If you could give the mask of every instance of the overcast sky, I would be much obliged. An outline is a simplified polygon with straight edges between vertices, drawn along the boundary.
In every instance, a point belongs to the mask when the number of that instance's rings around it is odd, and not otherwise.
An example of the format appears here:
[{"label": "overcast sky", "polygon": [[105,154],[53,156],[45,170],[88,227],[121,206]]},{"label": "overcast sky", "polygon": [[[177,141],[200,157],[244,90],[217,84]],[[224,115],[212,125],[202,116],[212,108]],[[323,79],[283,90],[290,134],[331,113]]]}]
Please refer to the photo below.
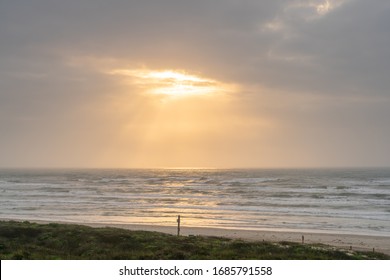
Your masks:
[{"label": "overcast sky", "polygon": [[[0,0],[0,167],[301,167],[390,166],[390,0],[272,0],[267,1],[251,0],[111,0],[22,0],[14,1]],[[150,80],[151,74],[165,71],[180,73],[194,79],[191,86],[184,85],[183,93],[180,97],[152,93],[178,80]],[[195,94],[200,88],[208,90],[206,94]]]}]

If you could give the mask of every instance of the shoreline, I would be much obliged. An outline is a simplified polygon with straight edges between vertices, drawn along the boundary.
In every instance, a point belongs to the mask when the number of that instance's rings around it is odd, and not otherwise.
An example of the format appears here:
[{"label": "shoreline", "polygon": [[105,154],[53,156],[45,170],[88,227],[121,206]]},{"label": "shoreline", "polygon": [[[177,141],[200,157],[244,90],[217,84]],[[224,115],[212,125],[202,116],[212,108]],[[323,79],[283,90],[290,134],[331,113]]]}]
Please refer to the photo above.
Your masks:
[{"label": "shoreline", "polygon": [[[219,228],[197,227],[187,227],[182,225],[179,233],[183,236],[197,235],[221,237],[235,239],[240,239],[248,241],[262,241],[279,242],[284,241],[302,243],[302,237],[304,237],[304,244],[325,244],[339,249],[359,251],[374,251],[390,255],[390,237],[383,236],[360,235],[337,233],[325,233],[302,231],[286,231],[264,230],[225,229]],[[83,223],[60,221],[30,220],[16,219],[0,219],[3,221],[27,221],[40,224],[56,223],[63,224],[75,224],[88,226],[97,228],[100,227],[109,227],[125,229],[135,231],[151,231],[165,233],[173,235],[177,234],[177,226],[150,225],[136,224],[120,224],[98,223]]]}]

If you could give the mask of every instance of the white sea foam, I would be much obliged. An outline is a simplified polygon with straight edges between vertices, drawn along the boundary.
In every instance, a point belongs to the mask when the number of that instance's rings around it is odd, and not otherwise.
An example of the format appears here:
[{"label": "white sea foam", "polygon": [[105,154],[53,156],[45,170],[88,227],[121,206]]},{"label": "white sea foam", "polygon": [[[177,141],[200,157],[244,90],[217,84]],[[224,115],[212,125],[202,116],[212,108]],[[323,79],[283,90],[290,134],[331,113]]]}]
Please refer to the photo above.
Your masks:
[{"label": "white sea foam", "polygon": [[272,229],[330,231],[390,236],[390,169],[310,170],[165,170],[60,170],[42,171],[0,170],[0,218],[53,220],[70,222],[125,223],[144,223],[158,225],[175,225],[175,216],[179,214],[183,216],[183,226],[195,226],[246,229]]}]

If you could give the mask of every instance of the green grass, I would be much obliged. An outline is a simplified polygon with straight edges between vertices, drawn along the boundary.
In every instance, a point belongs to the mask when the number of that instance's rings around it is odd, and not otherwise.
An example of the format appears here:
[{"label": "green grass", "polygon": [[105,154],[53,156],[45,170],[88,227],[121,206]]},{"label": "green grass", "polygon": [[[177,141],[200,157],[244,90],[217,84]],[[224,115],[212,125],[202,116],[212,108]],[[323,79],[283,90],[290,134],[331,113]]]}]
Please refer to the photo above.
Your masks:
[{"label": "green grass", "polygon": [[303,245],[298,243],[284,242],[279,243],[263,242],[247,242],[242,240],[200,236],[180,237],[162,233],[142,231],[132,231],[115,228],[93,228],[85,226],[68,224],[39,224],[26,222],[0,221],[0,259],[69,259],[74,260],[85,259],[89,260],[110,259],[134,259],[138,260],[147,259],[205,259],[281,259],[285,260],[292,259],[296,260],[305,259],[390,259],[390,256],[379,253],[367,252],[342,251],[325,245]]}]

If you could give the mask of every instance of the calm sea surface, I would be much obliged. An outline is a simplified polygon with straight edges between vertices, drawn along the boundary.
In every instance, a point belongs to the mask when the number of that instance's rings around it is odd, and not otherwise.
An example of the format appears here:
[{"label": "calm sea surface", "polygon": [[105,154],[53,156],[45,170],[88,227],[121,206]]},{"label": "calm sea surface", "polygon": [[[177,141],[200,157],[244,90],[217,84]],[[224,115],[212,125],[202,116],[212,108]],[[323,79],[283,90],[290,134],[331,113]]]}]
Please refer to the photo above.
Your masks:
[{"label": "calm sea surface", "polygon": [[157,169],[153,170],[0,170],[0,219],[21,219],[77,222],[147,224],[176,226],[176,215],[181,214],[183,226],[192,226],[243,229],[256,229],[334,232],[390,236],[390,169],[335,169],[281,170],[172,170]]}]

